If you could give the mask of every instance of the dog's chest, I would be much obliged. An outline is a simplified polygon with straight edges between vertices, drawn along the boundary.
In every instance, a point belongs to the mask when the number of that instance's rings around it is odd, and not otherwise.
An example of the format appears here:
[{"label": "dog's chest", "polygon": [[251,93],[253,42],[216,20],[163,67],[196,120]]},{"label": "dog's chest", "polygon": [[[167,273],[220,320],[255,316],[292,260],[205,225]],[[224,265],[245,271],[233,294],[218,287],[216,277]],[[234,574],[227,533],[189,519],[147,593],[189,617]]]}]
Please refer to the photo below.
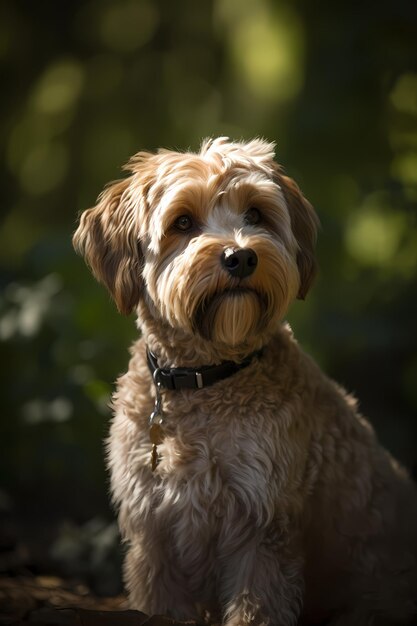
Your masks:
[{"label": "dog's chest", "polygon": [[245,402],[237,402],[232,393],[225,396],[209,396],[202,401],[167,403],[165,421],[166,436],[163,444],[159,446],[160,462],[146,493],[153,510],[158,511],[158,505],[162,500],[164,511],[169,506],[172,515],[191,514],[198,517],[201,523],[207,522],[211,527],[224,518],[254,518],[259,521],[266,521],[272,516],[271,503],[278,501],[280,467],[275,461],[279,456],[279,422],[274,414],[276,407],[264,399],[260,401],[248,394]]}]

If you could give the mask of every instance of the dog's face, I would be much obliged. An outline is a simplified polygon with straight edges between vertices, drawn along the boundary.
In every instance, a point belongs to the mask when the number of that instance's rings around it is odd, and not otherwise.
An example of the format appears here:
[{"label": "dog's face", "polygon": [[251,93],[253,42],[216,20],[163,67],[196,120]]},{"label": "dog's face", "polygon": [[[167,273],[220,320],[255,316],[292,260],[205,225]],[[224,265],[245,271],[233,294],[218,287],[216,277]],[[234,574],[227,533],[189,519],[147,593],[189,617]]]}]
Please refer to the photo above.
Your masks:
[{"label": "dog's face", "polygon": [[106,285],[122,312],[128,313],[144,298],[153,316],[171,325],[214,342],[235,346],[271,329],[282,319],[291,301],[296,297],[304,298],[315,274],[314,246],[318,221],[315,213],[294,182],[283,174],[273,159],[273,145],[260,140],[243,143],[234,143],[222,138],[204,143],[199,154],[161,151],[156,154],[139,153],[127,164],[132,176],[108,186],[100,197],[97,206],[83,214],[74,237],[75,248],[84,254],[96,277]]}]

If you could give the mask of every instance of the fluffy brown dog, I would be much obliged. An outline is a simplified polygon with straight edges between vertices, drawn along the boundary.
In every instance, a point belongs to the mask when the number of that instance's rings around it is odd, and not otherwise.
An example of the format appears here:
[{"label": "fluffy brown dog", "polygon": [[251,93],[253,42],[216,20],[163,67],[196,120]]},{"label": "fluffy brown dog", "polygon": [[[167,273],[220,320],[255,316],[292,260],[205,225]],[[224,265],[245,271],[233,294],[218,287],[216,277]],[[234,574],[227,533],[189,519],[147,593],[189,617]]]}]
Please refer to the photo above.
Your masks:
[{"label": "fluffy brown dog", "polygon": [[219,616],[227,626],[270,624],[282,626],[320,622],[348,626],[405,624],[415,615],[417,594],[417,499],[415,489],[399,465],[380,447],[370,425],[358,414],[355,400],[325,376],[299,348],[283,318],[292,300],[306,296],[315,272],[314,247],[318,222],[312,207],[274,161],[274,145],[260,140],[237,144],[222,138],[203,143],[200,153],[137,153],[128,164],[130,176],[107,187],[95,207],[83,213],[74,240],[76,249],[83,254],[97,279],[106,285],[122,313],[137,312],[142,338],[134,344],[128,373],[119,378],[109,442],[109,461],[113,498],[119,510],[120,529],[128,547],[124,574],[132,606],[148,613],[164,613],[183,619]]}]

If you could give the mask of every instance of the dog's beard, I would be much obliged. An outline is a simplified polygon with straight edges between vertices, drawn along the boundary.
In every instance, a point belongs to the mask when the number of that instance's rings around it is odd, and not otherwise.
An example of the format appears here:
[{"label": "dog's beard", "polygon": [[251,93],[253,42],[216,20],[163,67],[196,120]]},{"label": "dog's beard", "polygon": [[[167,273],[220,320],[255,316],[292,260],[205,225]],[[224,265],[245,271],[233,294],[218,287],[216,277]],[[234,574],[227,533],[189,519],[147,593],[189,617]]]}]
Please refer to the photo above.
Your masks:
[{"label": "dog's beard", "polygon": [[235,346],[243,343],[248,337],[252,337],[260,331],[264,325],[266,314],[266,306],[265,299],[254,290],[245,288],[234,288],[223,291],[203,300],[197,309],[194,318],[195,327],[197,331],[205,339]]}]

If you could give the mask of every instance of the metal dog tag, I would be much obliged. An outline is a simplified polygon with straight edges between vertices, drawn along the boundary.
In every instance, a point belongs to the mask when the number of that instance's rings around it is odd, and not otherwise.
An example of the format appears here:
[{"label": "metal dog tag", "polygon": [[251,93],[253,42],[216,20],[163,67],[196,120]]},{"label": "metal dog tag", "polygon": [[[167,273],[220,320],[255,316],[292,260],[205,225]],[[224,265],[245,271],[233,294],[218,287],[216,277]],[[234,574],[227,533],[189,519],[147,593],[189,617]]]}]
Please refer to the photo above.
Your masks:
[{"label": "metal dog tag", "polygon": [[157,451],[157,446],[153,444],[151,454],[151,467],[152,473],[156,468],[160,461],[160,457]]},{"label": "metal dog tag", "polygon": [[162,426],[163,421],[162,400],[160,389],[160,383],[156,383],[156,396],[154,409],[149,417],[149,435],[152,446],[151,457],[151,468],[153,472],[155,470],[160,461],[160,456],[158,453],[157,446],[163,442],[164,438],[164,432]]},{"label": "metal dog tag", "polygon": [[161,423],[153,423],[150,427],[149,434],[151,443],[156,446],[160,445],[163,441],[164,439],[164,432]]}]

